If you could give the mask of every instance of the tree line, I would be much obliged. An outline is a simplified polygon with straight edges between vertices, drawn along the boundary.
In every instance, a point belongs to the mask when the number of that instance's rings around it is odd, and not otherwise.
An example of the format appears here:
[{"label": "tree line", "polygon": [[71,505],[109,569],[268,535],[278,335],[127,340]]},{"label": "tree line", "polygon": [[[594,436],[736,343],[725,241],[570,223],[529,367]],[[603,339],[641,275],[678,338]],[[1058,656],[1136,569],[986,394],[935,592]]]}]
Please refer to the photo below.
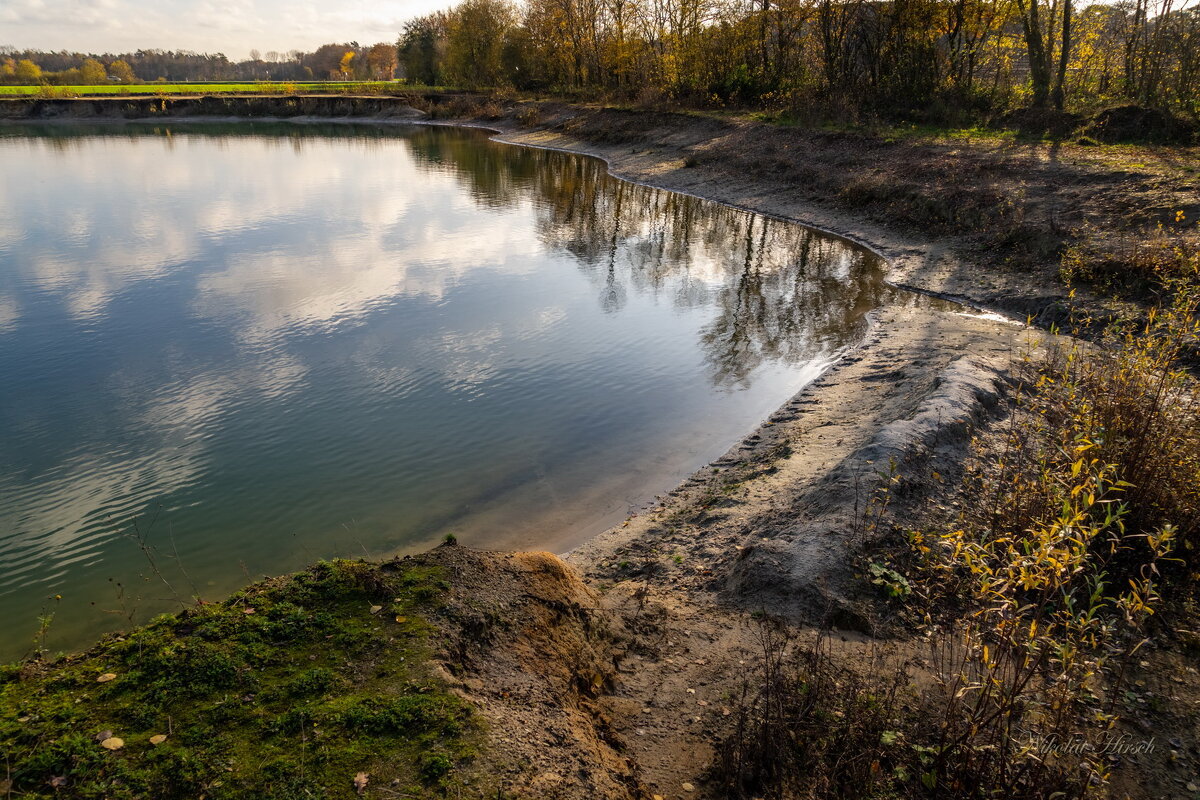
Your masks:
[{"label": "tree line", "polygon": [[1021,104],[1050,108],[1124,100],[1196,114],[1200,97],[1200,6],[1187,7],[1187,0],[1133,0],[1078,6],[1075,0],[525,0],[519,6],[506,0],[464,0],[448,10],[411,19],[398,41],[403,73],[424,83],[543,90],[617,92],[651,101],[666,98],[701,104],[794,108],[814,104],[901,111],[933,108],[992,109]]},{"label": "tree line", "polygon": [[777,109],[870,110],[881,113],[975,114],[1023,105],[1059,109],[1125,101],[1197,115],[1200,111],[1200,5],[1193,0],[1126,0],[1082,6],[1075,0],[522,0],[463,0],[451,8],[407,21],[396,43],[329,43],[311,52],[253,52],[248,60],[232,63],[224,55],[156,50],[110,55],[0,50],[0,82],[78,84],[107,82],[229,80],[388,80],[398,75],[412,83],[624,96],[650,105],[669,100],[701,105]]},{"label": "tree line", "polygon": [[20,84],[93,85],[109,82],[132,83],[143,81],[183,82],[192,81],[245,80],[309,81],[314,80],[393,80],[398,65],[396,44],[383,42],[368,47],[350,42],[325,44],[310,52],[295,50],[285,53],[252,51],[248,60],[232,62],[222,53],[211,54],[186,51],[144,50],[122,54],[88,54],[63,51],[19,51],[14,48],[0,48],[0,83]]}]

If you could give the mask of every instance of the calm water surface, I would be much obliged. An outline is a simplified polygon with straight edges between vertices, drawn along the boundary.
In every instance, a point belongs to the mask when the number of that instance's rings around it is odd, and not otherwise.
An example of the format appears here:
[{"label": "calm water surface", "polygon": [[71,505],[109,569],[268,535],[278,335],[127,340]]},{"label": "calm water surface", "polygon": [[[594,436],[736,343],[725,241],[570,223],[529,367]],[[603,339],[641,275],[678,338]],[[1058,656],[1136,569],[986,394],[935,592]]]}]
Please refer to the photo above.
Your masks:
[{"label": "calm water surface", "polygon": [[862,335],[864,313],[882,301],[881,264],[870,254],[801,227],[611,178],[596,159],[490,143],[478,132],[429,128],[242,124],[0,130],[0,596],[0,658],[26,651],[43,609],[57,609],[49,645],[68,648],[198,595],[215,599],[253,577],[289,571],[321,557],[386,553],[429,545],[449,530],[471,545],[566,549],[721,453],[815,375],[833,354]]}]

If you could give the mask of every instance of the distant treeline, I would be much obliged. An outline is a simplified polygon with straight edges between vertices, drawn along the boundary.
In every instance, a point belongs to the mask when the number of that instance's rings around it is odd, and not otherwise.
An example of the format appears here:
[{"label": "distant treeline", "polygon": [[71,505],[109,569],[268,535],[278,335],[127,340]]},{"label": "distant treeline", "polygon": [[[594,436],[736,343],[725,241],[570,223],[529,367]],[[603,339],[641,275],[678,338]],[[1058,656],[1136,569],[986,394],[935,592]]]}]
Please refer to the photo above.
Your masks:
[{"label": "distant treeline", "polygon": [[121,54],[90,54],[66,52],[18,51],[13,48],[0,48],[0,83],[18,84],[93,85],[108,82],[132,83],[162,80],[166,82],[252,80],[304,81],[311,80],[389,80],[396,76],[397,52],[395,44],[381,43],[367,47],[351,42],[326,44],[311,52],[291,51],[287,53],[269,52],[264,55],[253,50],[248,60],[233,63],[224,54],[205,54],[183,51],[145,50]]},{"label": "distant treeline", "polygon": [[665,101],[765,109],[920,114],[943,120],[954,115],[976,116],[1022,105],[1060,109],[1125,101],[1195,115],[1200,111],[1200,5],[1193,0],[1130,0],[1082,6],[1075,0],[522,0],[464,0],[452,8],[408,21],[395,44],[328,43],[311,52],[253,53],[251,59],[232,63],[224,55],[152,50],[113,55],[0,50],[0,82],[62,84],[141,81],[387,79],[398,76],[415,83],[621,96],[653,105]]},{"label": "distant treeline", "polygon": [[653,103],[664,97],[691,103],[793,109],[815,106],[881,111],[992,110],[1018,105],[1056,107],[1126,101],[1196,114],[1200,96],[1200,9],[1186,0],[1131,0],[1082,6],[1068,0],[527,0],[518,5],[502,0],[465,0],[449,10],[410,20],[400,39],[401,67],[409,77],[429,84],[618,92]]}]

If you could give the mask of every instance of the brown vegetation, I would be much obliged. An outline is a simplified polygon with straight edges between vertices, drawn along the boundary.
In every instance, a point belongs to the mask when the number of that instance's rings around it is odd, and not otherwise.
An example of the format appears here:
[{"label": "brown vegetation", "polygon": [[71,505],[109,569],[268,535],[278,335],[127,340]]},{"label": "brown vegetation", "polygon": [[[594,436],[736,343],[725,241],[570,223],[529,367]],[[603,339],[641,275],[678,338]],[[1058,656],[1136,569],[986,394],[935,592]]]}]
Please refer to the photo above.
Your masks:
[{"label": "brown vegetation", "polygon": [[[409,21],[398,44],[407,77],[427,83],[578,93],[624,98],[650,108],[678,101],[692,106],[754,108],[773,113],[813,113],[844,120],[900,117],[936,121],[977,121],[1020,105],[1062,111],[1066,105],[1095,107],[1118,100],[1194,115],[1200,90],[1200,62],[1194,57],[1200,38],[1200,14],[1167,1],[1077,7],[1072,0],[969,0],[869,3],[858,0],[789,0],[775,4],[712,0],[668,0],[656,4],[631,0],[534,0],[518,5],[501,0],[466,0],[455,7]],[[1191,136],[1191,129],[1174,124],[1176,135]]]}]

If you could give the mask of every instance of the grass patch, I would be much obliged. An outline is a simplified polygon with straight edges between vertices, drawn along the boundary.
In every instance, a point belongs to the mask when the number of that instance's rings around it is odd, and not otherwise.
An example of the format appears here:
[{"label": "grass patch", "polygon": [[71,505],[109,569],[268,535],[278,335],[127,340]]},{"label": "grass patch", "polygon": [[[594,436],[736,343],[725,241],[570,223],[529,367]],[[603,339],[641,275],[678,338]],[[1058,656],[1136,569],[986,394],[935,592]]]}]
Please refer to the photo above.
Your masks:
[{"label": "grass patch", "polygon": [[358,796],[354,780],[362,772],[372,786],[389,785],[406,797],[440,796],[460,763],[471,756],[477,728],[468,705],[443,687],[427,670],[429,612],[436,609],[447,586],[437,568],[334,560],[289,577],[256,585],[223,602],[160,618],[122,637],[111,637],[88,652],[52,664],[36,662],[7,666],[0,675],[0,749],[6,756],[10,792],[27,797],[130,798],[274,798]]}]

